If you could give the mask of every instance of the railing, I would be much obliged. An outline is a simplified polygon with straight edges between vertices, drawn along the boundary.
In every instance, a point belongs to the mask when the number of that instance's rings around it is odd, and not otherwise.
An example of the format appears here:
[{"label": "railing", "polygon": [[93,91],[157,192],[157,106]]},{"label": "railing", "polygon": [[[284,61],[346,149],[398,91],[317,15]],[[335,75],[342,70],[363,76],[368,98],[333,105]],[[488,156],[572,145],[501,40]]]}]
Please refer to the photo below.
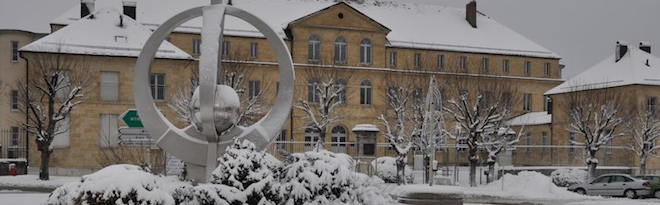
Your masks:
[{"label": "railing", "polygon": [[4,130],[0,130],[0,159],[12,159],[25,158],[27,157],[26,136],[26,131],[23,129],[15,127],[10,128],[12,129]]}]

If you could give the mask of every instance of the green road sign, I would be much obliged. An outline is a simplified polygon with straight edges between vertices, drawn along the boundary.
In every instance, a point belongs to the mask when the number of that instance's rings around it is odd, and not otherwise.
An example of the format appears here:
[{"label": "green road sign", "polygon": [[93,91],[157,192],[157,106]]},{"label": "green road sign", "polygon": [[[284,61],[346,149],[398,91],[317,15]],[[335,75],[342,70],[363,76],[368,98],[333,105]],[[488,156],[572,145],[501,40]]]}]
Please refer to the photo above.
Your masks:
[{"label": "green road sign", "polygon": [[128,127],[144,127],[141,121],[137,111],[136,109],[129,109],[119,116],[119,119],[125,123]]}]

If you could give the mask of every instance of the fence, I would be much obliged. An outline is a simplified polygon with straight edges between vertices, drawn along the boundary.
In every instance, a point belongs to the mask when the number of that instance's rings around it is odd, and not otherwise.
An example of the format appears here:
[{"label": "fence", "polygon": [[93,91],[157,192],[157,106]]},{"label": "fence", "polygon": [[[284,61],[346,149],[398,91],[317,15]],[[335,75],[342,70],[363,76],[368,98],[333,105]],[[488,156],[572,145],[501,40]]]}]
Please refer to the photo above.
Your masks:
[{"label": "fence", "polygon": [[5,130],[0,130],[0,159],[4,158],[5,159],[12,159],[27,158],[27,151],[26,131],[17,127],[12,127],[11,129]]}]

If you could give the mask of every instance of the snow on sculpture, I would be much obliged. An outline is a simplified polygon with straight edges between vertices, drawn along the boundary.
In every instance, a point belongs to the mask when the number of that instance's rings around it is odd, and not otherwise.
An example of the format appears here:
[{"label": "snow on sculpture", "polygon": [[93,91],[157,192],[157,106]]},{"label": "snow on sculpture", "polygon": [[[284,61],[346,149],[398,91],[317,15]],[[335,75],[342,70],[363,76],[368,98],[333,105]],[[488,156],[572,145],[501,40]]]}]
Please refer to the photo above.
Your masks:
[{"label": "snow on sculpture", "polygon": [[[134,86],[134,94],[136,107],[144,125],[151,135],[158,137],[157,144],[166,151],[183,160],[186,164],[191,177],[200,182],[208,182],[210,175],[217,166],[217,159],[224,151],[227,146],[232,144],[234,138],[247,139],[254,143],[259,151],[264,149],[274,140],[290,111],[293,99],[294,79],[293,63],[289,51],[281,37],[269,26],[265,22],[254,15],[243,10],[229,5],[222,4],[218,1],[212,1],[213,5],[197,7],[181,12],[163,23],[152,35],[146,43],[139,57],[135,67]],[[230,15],[248,22],[263,33],[273,47],[277,57],[279,66],[280,86],[275,105],[263,118],[251,126],[247,127],[234,126],[234,123],[238,116],[233,114],[237,112],[238,104],[236,102],[238,98],[234,90],[227,86],[222,85],[222,64],[218,54],[223,34],[224,19],[225,15]],[[199,68],[199,89],[195,93],[192,105],[195,124],[182,129],[175,128],[156,107],[150,94],[149,83],[149,76],[151,63],[160,44],[174,29],[183,23],[203,15],[202,41]]]}]

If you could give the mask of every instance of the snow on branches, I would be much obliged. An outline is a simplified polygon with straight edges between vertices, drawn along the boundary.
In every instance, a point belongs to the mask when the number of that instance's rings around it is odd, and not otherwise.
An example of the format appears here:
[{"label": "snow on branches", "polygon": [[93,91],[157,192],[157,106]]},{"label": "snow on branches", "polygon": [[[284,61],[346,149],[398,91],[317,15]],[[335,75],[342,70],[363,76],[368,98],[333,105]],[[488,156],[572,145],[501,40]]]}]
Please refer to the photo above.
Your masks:
[{"label": "snow on branches", "polygon": [[660,145],[656,145],[656,141],[660,138],[660,119],[658,116],[657,109],[653,107],[649,106],[644,113],[638,111],[636,116],[626,124],[632,135],[633,139],[630,148],[640,159],[640,174],[645,174],[647,158],[651,155],[653,155],[655,151],[660,149]]}]

